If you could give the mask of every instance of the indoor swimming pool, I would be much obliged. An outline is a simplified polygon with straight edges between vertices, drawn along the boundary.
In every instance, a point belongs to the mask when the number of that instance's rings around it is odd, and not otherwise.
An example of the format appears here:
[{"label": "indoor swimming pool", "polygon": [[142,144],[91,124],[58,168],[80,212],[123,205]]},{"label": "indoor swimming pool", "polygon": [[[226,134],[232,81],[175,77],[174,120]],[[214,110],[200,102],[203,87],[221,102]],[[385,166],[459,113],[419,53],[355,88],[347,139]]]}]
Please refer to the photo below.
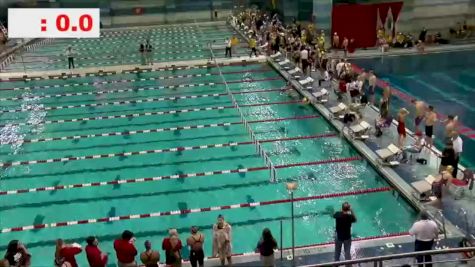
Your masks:
[{"label": "indoor swimming pool", "polygon": [[224,58],[224,49],[225,39],[234,36],[238,38],[240,42],[233,56],[247,54],[242,48],[248,46],[227,24],[220,24],[205,25],[197,24],[155,26],[123,30],[102,30],[100,39],[54,39],[48,46],[40,46],[33,51],[26,52],[16,58],[15,62],[11,64],[3,71],[12,72],[65,69],[69,66],[65,55],[67,48],[71,46],[75,60],[75,68],[81,68],[134,64],[145,64],[139,49],[140,44],[149,40],[153,48],[151,56],[154,63],[190,60],[205,60],[210,58],[209,44],[215,46],[215,54]]},{"label": "indoor swimming pool", "polygon": [[[33,254],[33,266],[50,266],[54,254],[55,240],[59,238],[83,244],[88,235],[97,235],[103,251],[110,253],[109,262],[116,263],[112,243],[127,228],[135,233],[139,250],[146,239],[151,240],[157,249],[171,227],[177,228],[181,239],[185,240],[192,225],[199,226],[206,236],[205,250],[208,257],[211,253],[212,224],[221,213],[233,227],[233,253],[252,252],[263,228],[269,227],[278,240],[282,220],[284,247],[291,247],[290,202],[284,182],[297,181],[299,186],[295,193],[296,245],[300,246],[332,241],[334,228],[333,212],[339,209],[343,201],[350,201],[357,215],[358,223],[353,226],[353,237],[369,237],[406,232],[416,216],[415,210],[394,192],[382,176],[309,105],[304,104],[296,92],[287,88],[286,82],[267,63],[221,66],[224,78],[248,122],[276,167],[278,180],[272,184],[266,168],[228,95],[217,67],[194,66],[178,69],[162,69],[145,72],[55,80],[51,79],[26,82],[1,82],[0,98],[2,102],[0,159],[2,168],[0,187],[0,224],[2,240],[18,239],[23,241]],[[78,255],[78,262],[85,264],[86,255]]]}]

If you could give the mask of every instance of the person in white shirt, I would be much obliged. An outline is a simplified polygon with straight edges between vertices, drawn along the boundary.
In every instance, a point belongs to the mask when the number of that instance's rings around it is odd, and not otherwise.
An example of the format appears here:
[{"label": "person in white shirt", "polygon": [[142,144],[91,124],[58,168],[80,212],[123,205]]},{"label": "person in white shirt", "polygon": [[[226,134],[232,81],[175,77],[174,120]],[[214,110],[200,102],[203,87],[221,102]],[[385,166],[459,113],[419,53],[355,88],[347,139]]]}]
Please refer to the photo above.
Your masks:
[{"label": "person in white shirt", "polygon": [[[415,237],[415,252],[421,251],[432,250],[433,245],[435,240],[438,236],[439,230],[437,225],[434,221],[430,219],[428,214],[426,211],[422,211],[420,217],[419,221],[415,222],[409,231],[410,235]],[[430,262],[433,260],[429,254],[425,256],[417,256],[416,259],[419,264],[423,262]],[[432,264],[426,264],[425,267],[432,267]]]},{"label": "person in white shirt", "polygon": [[309,52],[307,48],[303,46],[300,52],[300,58],[301,62],[302,70],[305,75],[308,75],[309,61]]},{"label": "person in white shirt", "polygon": [[344,65],[345,65],[344,61],[341,59],[339,63],[336,64],[336,69],[338,78],[339,77],[341,77]]},{"label": "person in white shirt", "polygon": [[460,158],[461,154],[463,151],[463,141],[462,139],[457,131],[453,131],[452,133],[452,137],[453,147],[455,154],[455,159],[454,166],[452,174],[455,179],[457,176],[458,165]]},{"label": "person in white shirt", "polygon": [[225,43],[225,57],[229,56],[227,55],[229,54],[230,59],[232,56],[232,40],[230,38],[226,38]]},{"label": "person in white shirt", "polygon": [[373,104],[374,106],[375,100],[375,93],[377,81],[377,78],[373,70],[371,70],[369,71],[368,80],[368,92],[371,104]]},{"label": "person in white shirt", "polygon": [[68,59],[68,63],[69,69],[73,68],[73,69],[75,68],[74,61],[74,54],[71,46],[68,46],[68,47],[66,51],[66,55]]}]

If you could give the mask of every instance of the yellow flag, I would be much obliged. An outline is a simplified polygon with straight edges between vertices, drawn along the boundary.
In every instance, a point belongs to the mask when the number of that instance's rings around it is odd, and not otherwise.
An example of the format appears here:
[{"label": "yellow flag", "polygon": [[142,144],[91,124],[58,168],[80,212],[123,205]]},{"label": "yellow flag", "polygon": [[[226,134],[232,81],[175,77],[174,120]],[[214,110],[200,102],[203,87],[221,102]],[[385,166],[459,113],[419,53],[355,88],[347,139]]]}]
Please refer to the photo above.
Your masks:
[{"label": "yellow flag", "polygon": [[276,4],[277,0],[272,0],[272,3],[273,9],[276,9]]}]

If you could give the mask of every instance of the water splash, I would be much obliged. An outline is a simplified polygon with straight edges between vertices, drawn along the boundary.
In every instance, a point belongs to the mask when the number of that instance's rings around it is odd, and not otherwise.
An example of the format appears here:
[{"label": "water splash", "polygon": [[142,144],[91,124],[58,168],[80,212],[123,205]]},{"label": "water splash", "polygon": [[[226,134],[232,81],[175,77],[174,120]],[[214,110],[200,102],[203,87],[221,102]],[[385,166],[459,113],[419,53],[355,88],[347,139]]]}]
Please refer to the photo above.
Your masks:
[{"label": "water splash", "polygon": [[3,145],[10,145],[12,150],[14,154],[18,153],[18,152],[24,141],[24,139],[25,135],[20,132],[20,126],[16,125],[8,124],[6,125],[0,129],[0,144]]}]

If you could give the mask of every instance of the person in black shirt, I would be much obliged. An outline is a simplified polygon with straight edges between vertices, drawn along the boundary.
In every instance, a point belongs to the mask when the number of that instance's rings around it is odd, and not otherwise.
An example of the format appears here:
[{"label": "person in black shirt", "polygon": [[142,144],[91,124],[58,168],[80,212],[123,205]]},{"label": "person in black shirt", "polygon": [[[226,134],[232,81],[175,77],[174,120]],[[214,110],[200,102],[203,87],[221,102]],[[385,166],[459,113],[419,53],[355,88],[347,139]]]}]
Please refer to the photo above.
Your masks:
[{"label": "person in black shirt", "polygon": [[260,253],[261,261],[261,263],[263,267],[273,267],[275,266],[274,257],[274,249],[277,249],[277,243],[275,239],[273,237],[271,231],[267,228],[265,228],[262,233],[262,236],[257,245],[256,251]]},{"label": "person in black shirt", "polygon": [[445,170],[448,166],[454,166],[456,159],[455,152],[453,148],[453,144],[451,141],[447,141],[444,149],[442,152],[441,158],[441,162],[439,168],[439,173],[440,173]]},{"label": "person in black shirt", "polygon": [[334,260],[339,262],[342,246],[344,246],[345,260],[351,260],[351,256],[350,252],[351,248],[351,228],[352,224],[356,222],[356,217],[354,213],[351,208],[350,204],[347,202],[342,203],[342,210],[335,213],[333,216],[335,218],[336,228],[335,249]]},{"label": "person in black shirt", "polygon": [[419,41],[423,42],[423,44],[426,40],[427,30],[426,28],[422,28],[424,29],[420,32],[419,37]]}]

